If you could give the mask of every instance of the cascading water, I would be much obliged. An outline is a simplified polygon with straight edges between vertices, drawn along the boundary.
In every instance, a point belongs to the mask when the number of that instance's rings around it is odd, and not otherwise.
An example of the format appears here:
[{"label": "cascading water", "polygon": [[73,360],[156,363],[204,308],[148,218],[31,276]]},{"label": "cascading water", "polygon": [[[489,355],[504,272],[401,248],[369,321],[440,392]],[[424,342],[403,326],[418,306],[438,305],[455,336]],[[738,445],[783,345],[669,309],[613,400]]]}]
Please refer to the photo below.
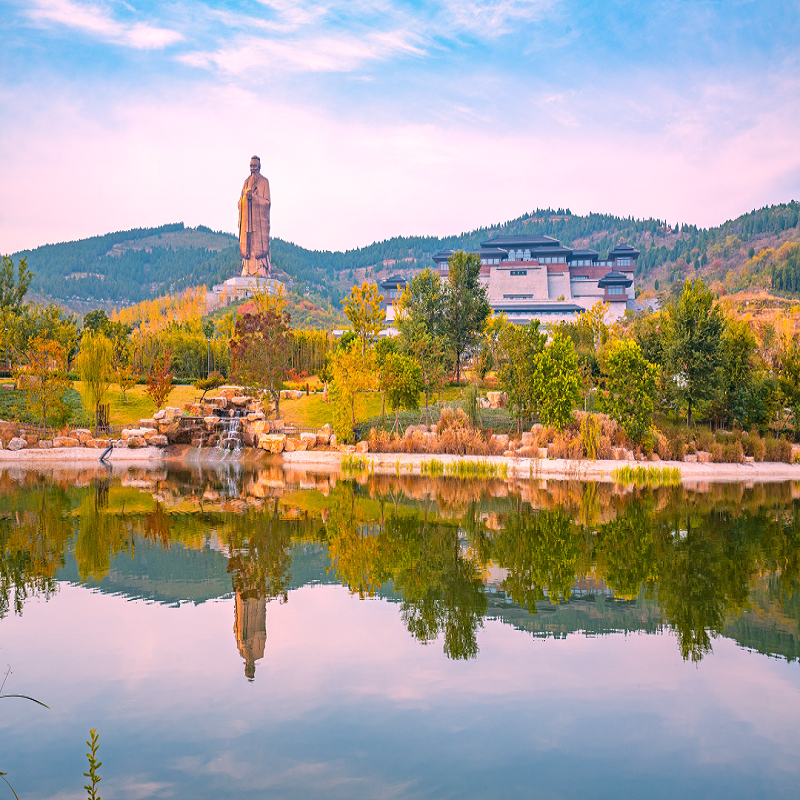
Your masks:
[{"label": "cascading water", "polygon": [[242,447],[243,432],[242,421],[243,411],[239,409],[235,409],[230,412],[231,416],[224,422],[220,429],[219,439],[217,445],[217,449],[229,452],[238,453]]}]

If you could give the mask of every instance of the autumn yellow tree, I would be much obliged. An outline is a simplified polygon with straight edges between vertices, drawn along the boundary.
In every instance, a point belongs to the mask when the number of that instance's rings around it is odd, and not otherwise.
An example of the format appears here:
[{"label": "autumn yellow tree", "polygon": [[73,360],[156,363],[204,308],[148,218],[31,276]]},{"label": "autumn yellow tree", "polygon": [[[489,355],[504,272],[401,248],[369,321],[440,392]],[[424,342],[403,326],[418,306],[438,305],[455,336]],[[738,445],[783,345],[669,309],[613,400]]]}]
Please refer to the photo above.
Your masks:
[{"label": "autumn yellow tree", "polygon": [[331,369],[332,377],[330,393],[333,415],[333,429],[341,441],[349,440],[356,425],[355,405],[358,394],[373,388],[376,381],[374,359],[374,348],[368,348],[362,356],[355,339],[349,343],[340,345],[333,355]]},{"label": "autumn yellow tree", "polygon": [[362,356],[366,354],[367,346],[375,340],[382,329],[386,316],[382,303],[384,298],[378,291],[376,284],[365,281],[361,287],[353,286],[349,296],[341,301],[344,306],[344,312],[351,324],[354,331],[361,340]]},{"label": "autumn yellow tree", "polygon": [[[103,417],[101,410],[114,377],[113,349],[111,340],[101,331],[94,331],[86,329],[82,335],[80,352],[76,361],[79,372],[95,415],[95,425],[107,424],[108,420]],[[100,419],[106,419],[103,424]]]},{"label": "autumn yellow tree", "polygon": [[40,336],[29,339],[28,346],[24,354],[24,364],[18,368],[16,375],[18,385],[26,392],[28,403],[32,416],[37,417],[44,426],[51,425],[58,428],[69,420],[70,411],[64,399],[64,393],[73,386],[67,376],[67,352],[63,345],[56,341]]}]

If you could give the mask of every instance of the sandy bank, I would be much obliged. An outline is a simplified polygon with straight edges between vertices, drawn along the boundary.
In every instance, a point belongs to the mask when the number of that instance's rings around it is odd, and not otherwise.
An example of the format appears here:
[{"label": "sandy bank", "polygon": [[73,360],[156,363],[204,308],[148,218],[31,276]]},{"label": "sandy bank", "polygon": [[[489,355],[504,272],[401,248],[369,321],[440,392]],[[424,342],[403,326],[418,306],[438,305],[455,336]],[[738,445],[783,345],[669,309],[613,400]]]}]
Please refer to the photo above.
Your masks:
[{"label": "sandy bank", "polygon": [[[480,461],[507,466],[509,477],[521,478],[538,477],[544,478],[613,481],[612,472],[622,467],[654,466],[679,468],[685,485],[697,482],[771,482],[791,480],[800,480],[800,464],[770,463],[725,464],[709,463],[661,462],[654,464],[631,461],[605,460],[594,461],[582,460],[508,458],[503,456],[458,456],[439,454],[413,454],[369,453],[361,456],[373,463],[374,472],[382,474],[420,474],[420,463],[433,459],[446,463],[462,460]],[[283,462],[295,468],[312,468],[317,471],[338,471],[344,453],[327,451],[298,451],[282,454]]]}]

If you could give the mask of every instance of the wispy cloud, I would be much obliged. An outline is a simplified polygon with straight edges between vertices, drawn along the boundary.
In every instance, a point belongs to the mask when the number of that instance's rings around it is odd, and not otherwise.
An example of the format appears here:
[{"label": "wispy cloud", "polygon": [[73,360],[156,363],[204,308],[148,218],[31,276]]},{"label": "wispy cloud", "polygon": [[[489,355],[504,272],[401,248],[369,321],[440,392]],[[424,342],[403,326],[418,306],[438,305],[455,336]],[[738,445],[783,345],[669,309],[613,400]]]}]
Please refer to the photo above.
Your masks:
[{"label": "wispy cloud", "polygon": [[493,38],[508,33],[521,26],[542,19],[559,4],[559,0],[445,0],[442,5],[441,17],[451,31],[466,31],[479,37]]},{"label": "wispy cloud", "polygon": [[74,2],[70,0],[36,0],[32,8],[27,11],[27,15],[36,25],[47,26],[60,25],[79,30],[91,36],[116,44],[138,49],[162,49],[178,42],[184,38],[180,32],[139,21],[123,22],[115,18],[108,7],[103,5]]}]

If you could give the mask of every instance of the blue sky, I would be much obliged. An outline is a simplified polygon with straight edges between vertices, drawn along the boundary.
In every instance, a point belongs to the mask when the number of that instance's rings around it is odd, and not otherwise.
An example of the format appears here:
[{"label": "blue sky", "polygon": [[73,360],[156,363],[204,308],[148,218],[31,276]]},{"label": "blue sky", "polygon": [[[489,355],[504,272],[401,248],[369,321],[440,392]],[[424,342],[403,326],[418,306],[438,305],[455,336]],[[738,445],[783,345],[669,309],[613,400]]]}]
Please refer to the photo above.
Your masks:
[{"label": "blue sky", "polygon": [[483,0],[422,3],[387,0],[246,0],[242,2],[127,2],[120,0],[0,0],[0,252],[170,220],[234,230],[238,196],[251,154],[258,153],[273,191],[273,234],[313,248],[345,248],[398,234],[447,234],[510,218],[539,206],[568,206],[575,212],[599,211],[712,225],[757,206],[800,198],[800,3],[777,0],[657,0],[653,2],[568,0]]}]

